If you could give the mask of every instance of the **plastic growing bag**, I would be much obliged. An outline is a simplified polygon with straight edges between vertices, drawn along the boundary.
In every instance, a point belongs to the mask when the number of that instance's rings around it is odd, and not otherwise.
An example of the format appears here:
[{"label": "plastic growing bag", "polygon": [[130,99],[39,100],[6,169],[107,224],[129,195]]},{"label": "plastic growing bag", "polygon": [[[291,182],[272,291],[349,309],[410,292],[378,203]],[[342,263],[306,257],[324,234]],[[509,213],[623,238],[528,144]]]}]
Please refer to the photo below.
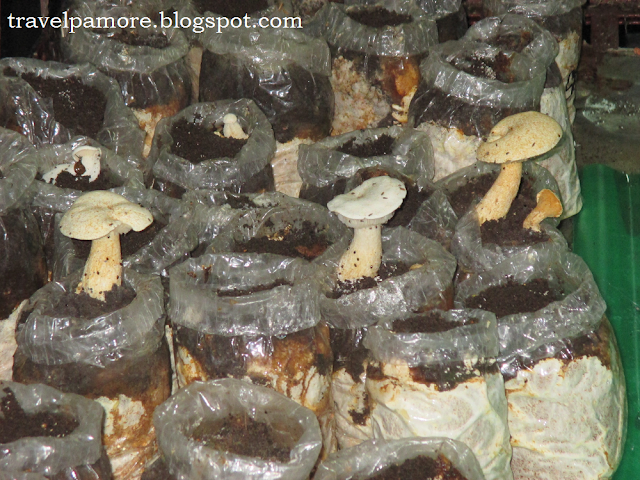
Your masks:
[{"label": "plastic growing bag", "polygon": [[[426,134],[395,126],[381,129],[367,129],[325,139],[314,144],[300,147],[298,158],[298,171],[302,180],[301,198],[312,200],[324,206],[335,196],[346,192],[346,185],[349,179],[365,168],[371,168],[397,173],[406,177],[416,185],[420,191],[430,187],[430,181],[433,176],[433,155],[430,140]],[[342,152],[346,145],[354,148],[383,141],[390,136],[392,140],[387,153],[382,155],[362,156]]]},{"label": "plastic growing bag", "polygon": [[[315,463],[321,448],[321,436],[317,421],[312,412],[272,390],[233,379],[223,379],[204,383],[196,382],[175,394],[157,409],[154,415],[154,424],[158,433],[158,444],[171,473],[180,479],[211,480],[224,478],[235,479],[265,479],[300,480],[307,479]],[[289,462],[270,461],[223,451],[197,441],[192,435],[200,425],[211,425],[211,430],[229,419],[244,417],[266,425],[278,440],[290,449]]]},{"label": "plastic growing bag", "polygon": [[520,284],[539,279],[547,280],[552,290],[562,298],[537,311],[503,316],[497,320],[500,343],[499,364],[504,377],[509,410],[509,424],[513,448],[512,467],[516,478],[526,479],[544,473],[541,478],[582,478],[587,479],[610,478],[620,462],[626,430],[626,407],[625,384],[618,351],[611,327],[604,314],[606,307],[589,269],[581,258],[569,252],[545,251],[514,255],[496,266],[493,270],[472,276],[460,286],[456,295],[456,306],[463,306],[469,299],[490,287],[504,284],[508,278]]},{"label": "plastic growing bag", "polygon": [[546,68],[536,68],[537,64],[529,56],[477,42],[462,40],[443,43],[431,49],[429,57],[422,61],[420,68],[422,79],[409,108],[409,124],[428,133],[431,139],[435,158],[435,181],[476,162],[476,151],[482,139],[487,136],[493,126],[503,118],[516,113],[532,110],[539,110],[540,100],[544,85]]},{"label": "plastic growing bag", "polygon": [[[16,403],[10,402],[3,406],[3,415],[16,414],[15,406],[19,406],[27,416],[52,414],[63,416],[76,426],[71,432],[63,436],[27,436],[8,443],[0,444],[0,471],[15,471],[17,475],[3,478],[18,480],[32,480],[46,477],[31,477],[26,473],[40,474],[58,480],[72,480],[80,478],[90,478],[98,480],[110,480],[111,471],[108,461],[103,453],[101,438],[102,423],[104,414],[99,404],[78,395],[65,393],[45,385],[22,385],[18,383],[0,381],[0,402],[4,402],[9,394],[13,396]],[[49,425],[53,430],[56,425]]]},{"label": "plastic growing bag", "polygon": [[461,0],[418,0],[417,5],[427,13],[435,18],[438,30],[438,42],[443,43],[450,40],[458,40],[464,35],[468,27],[467,14]]},{"label": "plastic growing bag", "polygon": [[387,126],[395,121],[406,124],[406,110],[420,77],[419,63],[430,47],[437,43],[437,27],[431,17],[413,3],[385,0],[377,3],[378,7],[401,16],[396,26],[370,27],[365,20],[359,22],[357,14],[373,10],[363,2],[349,6],[336,3],[328,3],[318,13],[306,28],[314,35],[320,36],[326,40],[332,51],[331,82],[335,97],[335,113],[332,126],[332,135],[339,135],[354,130]]},{"label": "plastic growing bag", "polygon": [[[181,190],[210,189],[223,189],[238,193],[273,191],[274,187],[273,171],[270,162],[275,152],[275,142],[270,124],[264,115],[251,100],[242,99],[234,101],[229,100],[191,105],[172,117],[163,120],[158,124],[151,153],[149,158],[153,166],[153,174],[160,189],[167,190],[167,194],[171,194],[171,184],[176,185]],[[175,140],[172,136],[172,129],[177,123],[186,121],[211,130],[211,135],[215,135],[214,130],[223,126],[223,118],[230,113],[235,114],[245,133],[249,135],[247,142],[234,158],[225,157],[213,158],[197,163],[192,162],[171,152]]]},{"label": "plastic growing bag", "polygon": [[365,346],[370,349],[371,357],[367,372],[366,389],[371,401],[371,414],[374,437],[388,439],[418,436],[442,436],[461,441],[470,447],[477,458],[487,479],[512,479],[510,466],[511,452],[507,422],[507,405],[504,393],[504,384],[496,359],[499,351],[495,315],[478,310],[433,310],[426,315],[435,315],[438,320],[429,320],[446,324],[427,333],[396,333],[397,321],[415,321],[421,314],[408,315],[392,320],[385,320],[370,328],[364,340]]},{"label": "plastic growing bag", "polygon": [[66,316],[57,317],[49,314],[67,293],[74,295],[81,272],[48,284],[33,295],[18,328],[18,348],[14,365],[14,380],[26,383],[44,383],[67,392],[80,394],[97,400],[107,412],[103,439],[117,480],[135,478],[141,474],[145,464],[155,450],[151,412],[170,394],[170,370],[168,349],[162,338],[164,331],[164,309],[162,285],[158,276],[142,275],[130,269],[124,269],[123,284],[133,289],[136,295],[130,304],[113,312],[93,318]]},{"label": "plastic growing bag", "polygon": [[[442,469],[433,473],[433,478],[448,478],[454,475],[452,470],[456,469],[466,480],[484,480],[485,478],[475,456],[465,444],[451,439],[431,437],[433,438],[408,438],[393,440],[384,440],[380,439],[368,441],[352,448],[338,452],[320,465],[313,480],[340,480],[363,479],[379,474],[387,468],[393,466],[400,466],[408,460],[424,457],[434,460],[433,465]],[[422,471],[427,476],[433,472]],[[438,473],[446,476],[437,476]]]},{"label": "plastic growing bag", "polygon": [[[118,28],[110,29],[77,28],[74,33],[63,37],[61,45],[64,57],[71,62],[90,62],[95,64],[98,69],[118,82],[126,105],[132,109],[136,117],[140,128],[146,133],[142,153],[143,158],[149,154],[156,125],[160,119],[174,115],[189,103],[191,92],[191,82],[185,59],[189,48],[187,39],[179,28],[165,28],[154,23],[152,28],[143,28],[138,24],[135,29],[126,30]],[[130,6],[108,4],[92,1],[77,3],[72,13],[85,18],[112,17],[116,19],[130,16],[135,13]]]},{"label": "plastic growing bag", "polygon": [[[144,136],[136,128],[137,122],[133,114],[125,105],[118,85],[112,80],[87,63],[76,65],[22,58],[5,58],[0,63],[0,72],[5,76],[0,79],[0,84],[6,91],[2,100],[9,116],[9,120],[15,129],[27,137],[31,143],[37,146],[64,143],[79,135],[85,135],[90,137],[121,155],[141,156]],[[72,93],[65,96],[59,94],[60,85],[33,87],[25,80],[6,76],[14,74],[18,76],[26,76],[32,81],[66,81],[65,89]],[[82,122],[82,118],[73,113],[79,109],[77,102],[89,109],[92,118],[101,115],[96,121],[88,121]],[[95,60],[86,58],[85,62]]]},{"label": "plastic growing bag", "polygon": [[195,381],[231,377],[270,387],[312,410],[318,416],[325,439],[325,455],[334,450],[333,418],[330,390],[332,358],[327,327],[319,323],[318,284],[311,276],[317,268],[303,260],[268,254],[220,254],[203,256],[188,261],[172,269],[170,274],[171,318],[173,324],[177,374],[179,385],[184,386]]}]

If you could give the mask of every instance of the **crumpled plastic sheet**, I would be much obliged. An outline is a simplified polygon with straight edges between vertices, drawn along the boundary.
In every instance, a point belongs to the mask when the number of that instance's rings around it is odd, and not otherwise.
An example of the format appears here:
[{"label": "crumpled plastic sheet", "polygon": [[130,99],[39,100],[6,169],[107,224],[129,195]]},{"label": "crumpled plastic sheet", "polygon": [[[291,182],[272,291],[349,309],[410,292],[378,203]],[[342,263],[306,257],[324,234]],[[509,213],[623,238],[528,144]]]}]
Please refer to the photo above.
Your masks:
[{"label": "crumpled plastic sheet", "polygon": [[427,13],[438,18],[448,14],[453,13],[458,11],[462,5],[462,0],[418,0],[417,4]]},{"label": "crumpled plastic sheet", "polygon": [[126,356],[133,358],[155,352],[160,344],[164,330],[164,314],[163,289],[159,276],[153,275],[143,275],[126,268],[123,272],[123,284],[135,289],[136,296],[130,304],[123,308],[108,314],[88,320],[72,317],[54,317],[47,314],[59,300],[60,296],[70,291],[75,290],[83,272],[75,273],[59,281],[51,282],[33,295],[27,308],[31,310],[24,324],[20,325],[17,334],[18,351],[35,363],[51,365],[59,365],[69,363],[81,363],[89,365],[104,366]]},{"label": "crumpled plastic sheet", "polygon": [[[303,190],[305,185],[321,188],[332,184],[342,178],[349,178],[356,174],[360,169],[377,166],[393,169],[415,181],[417,185],[424,188],[429,185],[434,173],[432,148],[430,140],[426,133],[395,126],[394,127],[361,130],[334,137],[330,137],[311,145],[302,145],[299,150],[298,161],[298,171],[303,181]],[[352,140],[357,145],[376,140],[383,135],[388,135],[394,138],[391,154],[368,157],[359,157],[337,151],[341,146]]]},{"label": "crumpled plastic sheet", "polygon": [[348,480],[371,477],[385,468],[394,465],[400,465],[407,460],[422,456],[426,456],[433,459],[444,457],[468,480],[484,480],[484,476],[476,458],[473,453],[464,443],[451,439],[432,437],[428,438],[408,438],[393,440],[378,439],[365,442],[357,446],[338,452],[320,465],[313,480]]},{"label": "crumpled plastic sheet", "polygon": [[[331,299],[321,293],[320,302],[323,319],[336,328],[355,329],[371,325],[387,316],[397,317],[406,313],[420,310],[428,306],[442,305],[448,303],[447,296],[451,295],[452,281],[456,266],[455,258],[439,244],[403,227],[389,229],[383,229],[382,236],[383,262],[401,262],[410,265],[422,265],[398,277],[391,277],[382,281],[374,288],[360,290],[336,299]],[[322,278],[323,293],[333,289],[337,281],[337,269],[339,261],[346,247],[338,243],[328,248],[321,263],[328,269]]]},{"label": "crumpled plastic sheet", "polygon": [[[158,444],[170,471],[179,478],[189,478],[195,480],[208,480],[227,478],[300,480],[308,478],[320,451],[322,442],[321,434],[317,419],[312,412],[270,389],[233,379],[223,379],[204,383],[196,382],[176,393],[156,409],[154,416]],[[291,460],[287,463],[271,462],[223,452],[202,445],[190,437],[191,432],[202,422],[215,421],[238,415],[246,415],[259,422],[264,422],[273,427],[283,439],[292,445],[290,456]]]},{"label": "crumpled plastic sheet", "polygon": [[27,196],[30,186],[34,180],[37,173],[37,157],[34,150],[25,137],[13,131],[0,127],[0,170],[4,178],[0,178],[0,213],[6,212],[12,208],[28,200]]},{"label": "crumpled plastic sheet", "polygon": [[[70,415],[79,425],[75,430],[62,438],[54,437],[28,437],[0,446],[0,478],[10,478],[14,480],[35,480],[41,477],[34,474],[42,474],[50,478],[71,467],[94,464],[102,456],[102,439],[101,434],[104,411],[98,403],[75,394],[65,393],[41,384],[27,385],[11,382],[0,382],[0,396],[5,396],[4,389],[8,388],[13,391],[17,401],[27,414],[34,414],[38,412],[52,412]],[[18,472],[24,472],[24,476],[5,473],[12,470]],[[65,474],[61,479],[70,480],[76,477]],[[25,474],[33,471],[33,476]]]},{"label": "crumpled plastic sheet", "polygon": [[[34,59],[20,58],[5,58],[0,61],[0,72],[8,67],[19,73],[31,73],[39,77],[61,79],[72,77],[79,78],[82,83],[98,89],[106,98],[103,126],[94,139],[120,155],[140,156],[143,150],[144,134],[138,127],[138,122],[132,112],[126,107],[117,83],[102,73],[95,66],[88,64],[96,58],[86,58],[83,63],[72,65],[55,62],[46,62]],[[43,98],[25,81],[17,77],[7,77],[1,76],[0,81],[1,90],[5,90],[2,100],[4,107],[15,111],[17,115],[17,126],[33,145],[39,146],[64,143],[77,136],[77,132],[70,131],[56,120],[50,100]]]},{"label": "crumpled plastic sheet", "polygon": [[524,0],[483,0],[483,9],[491,15],[494,16],[502,15],[508,12],[529,17],[537,17],[558,16],[569,12],[572,10],[585,4],[587,0],[546,0],[543,2],[535,2]]},{"label": "crumpled plastic sheet", "polygon": [[[253,101],[245,99],[235,100],[225,100],[196,104],[188,107],[172,117],[161,120],[157,125],[149,160],[153,167],[153,175],[157,178],[170,181],[188,190],[203,189],[227,189],[236,192],[244,192],[244,184],[266,168],[273,157],[276,148],[272,128],[267,119]],[[170,152],[173,141],[171,134],[174,123],[183,120],[214,129],[223,125],[223,117],[230,113],[235,114],[240,124],[250,137],[235,158],[214,158],[195,164]]]}]

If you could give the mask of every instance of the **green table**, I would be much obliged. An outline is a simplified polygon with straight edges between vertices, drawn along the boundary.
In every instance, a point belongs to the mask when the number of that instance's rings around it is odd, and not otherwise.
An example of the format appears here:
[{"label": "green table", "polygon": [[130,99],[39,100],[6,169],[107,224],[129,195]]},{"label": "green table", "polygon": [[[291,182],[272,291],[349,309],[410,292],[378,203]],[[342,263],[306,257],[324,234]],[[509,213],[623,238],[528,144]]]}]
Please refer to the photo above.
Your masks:
[{"label": "green table", "polygon": [[583,168],[581,177],[584,206],[574,221],[574,251],[584,259],[591,269],[608,307],[607,314],[614,328],[620,349],[626,380],[629,410],[627,439],[622,464],[613,478],[617,480],[640,480],[640,175],[627,175],[601,165],[590,165]]}]

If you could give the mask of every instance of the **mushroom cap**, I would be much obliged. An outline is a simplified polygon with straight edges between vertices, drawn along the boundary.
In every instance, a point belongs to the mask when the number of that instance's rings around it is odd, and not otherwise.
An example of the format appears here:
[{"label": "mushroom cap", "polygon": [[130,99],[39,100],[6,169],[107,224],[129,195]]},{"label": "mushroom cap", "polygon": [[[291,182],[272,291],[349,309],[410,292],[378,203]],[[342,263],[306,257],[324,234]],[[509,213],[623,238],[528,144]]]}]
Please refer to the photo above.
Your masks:
[{"label": "mushroom cap", "polygon": [[556,146],[562,137],[563,133],[562,127],[552,118],[547,115],[534,111],[529,111],[509,116],[497,123],[491,131],[486,141],[480,145],[477,151],[477,159],[484,162],[500,164],[521,161],[544,154]]},{"label": "mushroom cap", "polygon": [[223,119],[223,123],[225,124],[229,124],[238,123],[238,119],[236,115],[232,113],[227,113],[229,114],[224,115]]},{"label": "mushroom cap", "polygon": [[555,218],[560,216],[563,212],[563,208],[561,200],[557,196],[554,192],[548,189],[543,189],[536,195],[537,202],[549,217]]},{"label": "mushroom cap", "polygon": [[407,193],[404,183],[397,179],[387,176],[380,176],[367,180],[357,187],[346,194],[338,195],[327,204],[327,208],[338,215],[339,219],[348,226],[352,228],[358,228],[382,224],[389,220],[394,213],[401,205]]},{"label": "mushroom cap", "polygon": [[70,209],[65,214],[61,220],[60,230],[63,235],[80,240],[94,240],[105,236],[112,232],[119,234],[126,233],[132,229],[140,232],[153,222],[153,217],[149,210],[129,201],[122,196],[108,191],[93,191],[85,194],[78,198]]}]

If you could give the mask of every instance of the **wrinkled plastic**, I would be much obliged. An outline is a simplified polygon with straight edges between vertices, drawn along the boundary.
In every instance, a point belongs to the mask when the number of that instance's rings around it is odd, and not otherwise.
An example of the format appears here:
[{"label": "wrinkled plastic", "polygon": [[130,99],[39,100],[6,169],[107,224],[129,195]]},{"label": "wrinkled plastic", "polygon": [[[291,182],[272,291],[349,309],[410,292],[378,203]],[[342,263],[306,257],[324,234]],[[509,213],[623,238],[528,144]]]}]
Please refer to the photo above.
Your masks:
[{"label": "wrinkled plastic", "polygon": [[[39,77],[56,79],[77,78],[84,84],[96,88],[105,96],[106,102],[102,127],[96,136],[95,140],[121,155],[141,156],[143,147],[144,135],[137,127],[138,123],[134,115],[125,105],[120,90],[114,81],[97,70],[94,66],[87,63],[72,65],[55,62],[45,62],[35,59],[19,58],[5,58],[0,63],[0,72],[8,67],[20,74],[31,73]],[[18,78],[1,77],[0,84],[5,91],[2,100],[6,108],[15,113],[6,112],[11,116],[15,115],[15,127],[36,146],[65,143],[77,136],[77,132],[70,131],[56,120],[50,99],[41,97],[27,82]],[[86,58],[83,62],[94,62],[96,58]]]},{"label": "wrinkled plastic", "polygon": [[[304,145],[300,147],[298,159],[298,171],[303,181],[302,194],[312,195],[310,189],[318,189],[330,187],[340,180],[352,177],[361,169],[371,167],[381,167],[396,171],[410,178],[421,188],[428,186],[434,172],[432,147],[428,136],[424,133],[398,127],[361,130],[334,137],[327,138],[312,145]],[[359,157],[337,151],[341,146],[352,140],[357,145],[377,140],[383,135],[388,135],[394,138],[391,154],[368,157]],[[337,195],[345,192],[336,190]]]},{"label": "wrinkled plastic", "polygon": [[426,12],[437,17],[440,17],[448,14],[453,13],[458,11],[462,5],[462,0],[418,0],[417,4]]},{"label": "wrinkled plastic", "polygon": [[[397,317],[402,314],[436,306],[450,306],[451,284],[456,266],[455,258],[439,244],[403,227],[398,227],[382,231],[382,262],[400,262],[410,265],[422,265],[402,275],[381,281],[375,288],[363,289],[336,299],[332,299],[323,294],[320,298],[323,318],[334,327],[354,329],[370,325],[387,316]],[[344,250],[343,245],[337,244],[329,248],[322,263],[331,270],[325,278],[323,288],[327,291],[333,288],[337,280],[337,267]]]},{"label": "wrinkled plastic", "polygon": [[[495,315],[477,310],[438,311],[446,321],[459,324],[446,332],[405,334],[392,332],[393,320],[386,320],[369,329],[363,344],[370,349],[371,357],[367,373],[366,390],[371,400],[371,421],[375,438],[397,438],[419,436],[443,436],[456,439],[468,445],[477,457],[487,479],[512,479],[510,465],[511,453],[507,423],[507,403],[504,394],[504,383],[495,360],[498,355],[498,340]],[[443,379],[430,380],[427,372],[424,379],[413,371],[439,371]],[[416,315],[406,315],[402,319],[409,319]],[[475,318],[477,323],[469,322]]]},{"label": "wrinkled plastic", "polygon": [[[157,179],[169,181],[187,190],[204,189],[225,189],[240,193],[269,190],[273,190],[273,181],[270,162],[275,152],[275,142],[270,124],[264,115],[251,100],[242,99],[235,101],[227,100],[192,105],[170,118],[161,120],[156,128],[153,145],[149,158],[153,165],[153,174]],[[174,141],[171,135],[173,124],[183,119],[213,130],[222,126],[224,116],[230,113],[235,114],[240,124],[250,137],[235,158],[214,158],[195,164],[170,152]]]},{"label": "wrinkled plastic", "polygon": [[492,286],[502,284],[508,276],[520,284],[536,279],[546,279],[552,288],[562,293],[564,297],[535,312],[507,315],[497,320],[500,345],[499,365],[504,376],[510,414],[509,423],[514,449],[512,467],[515,475],[525,479],[538,471],[547,471],[556,477],[610,478],[620,462],[626,431],[626,403],[624,377],[615,340],[608,321],[603,317],[606,307],[589,269],[581,258],[570,252],[531,252],[512,256],[488,272],[472,276],[458,287],[455,306],[463,306],[467,298]]},{"label": "wrinkled plastic", "polygon": [[503,15],[508,12],[534,18],[539,17],[557,16],[568,13],[572,10],[585,4],[586,0],[546,0],[542,1],[536,0],[483,0],[483,8],[493,16]]},{"label": "wrinkled plastic", "polygon": [[125,356],[142,356],[156,351],[161,341],[164,320],[163,291],[159,277],[142,275],[130,269],[124,269],[123,283],[136,291],[136,296],[132,302],[124,308],[91,320],[70,317],[62,318],[53,317],[47,314],[63,294],[76,289],[81,273],[79,272],[59,281],[49,283],[31,297],[29,307],[31,311],[24,324],[20,326],[17,336],[18,342],[18,351],[36,363],[52,365],[58,365],[75,362],[102,367]]},{"label": "wrinkled plastic", "polygon": [[[17,305],[46,283],[47,275],[44,254],[42,250],[40,235],[36,220],[26,205],[29,200],[29,189],[36,175],[36,163],[35,152],[24,137],[12,131],[0,128],[0,174],[0,214],[0,270],[0,320],[6,319]],[[17,278],[22,278],[20,285],[12,285],[11,281]]]},{"label": "wrinkled plastic", "polygon": [[[5,396],[4,388],[9,388],[14,394],[19,404],[28,415],[43,412],[62,413],[74,419],[78,424],[74,431],[63,437],[28,437],[6,444],[0,445],[0,470],[5,471],[30,472],[37,473],[51,477],[55,475],[62,480],[72,480],[77,478],[74,474],[77,467],[96,463],[102,455],[101,429],[104,412],[98,403],[75,394],[68,394],[44,385],[23,385],[12,382],[0,382],[0,398]],[[110,472],[93,471],[94,478],[108,480]],[[32,478],[18,476],[9,478],[30,480]]]},{"label": "wrinkled plastic", "polygon": [[434,437],[430,438],[409,438],[394,440],[384,440],[380,439],[369,441],[353,448],[341,451],[320,464],[313,480],[346,480],[367,478],[375,475],[385,468],[394,465],[400,465],[407,460],[422,456],[426,456],[433,459],[443,457],[468,480],[485,480],[484,476],[476,458],[468,447],[464,443],[450,439]]},{"label": "wrinkled plastic", "polygon": [[[315,415],[310,411],[272,390],[233,379],[224,379],[205,383],[197,382],[178,392],[158,408],[154,415],[154,423],[157,433],[159,447],[171,472],[179,478],[187,478],[195,480],[225,478],[302,480],[308,478],[321,449],[321,435]],[[259,422],[265,422],[276,430],[283,440],[291,444],[290,461],[285,464],[232,454],[215,450],[198,443],[190,437],[191,432],[204,421],[220,421],[235,415],[246,415]]]}]

